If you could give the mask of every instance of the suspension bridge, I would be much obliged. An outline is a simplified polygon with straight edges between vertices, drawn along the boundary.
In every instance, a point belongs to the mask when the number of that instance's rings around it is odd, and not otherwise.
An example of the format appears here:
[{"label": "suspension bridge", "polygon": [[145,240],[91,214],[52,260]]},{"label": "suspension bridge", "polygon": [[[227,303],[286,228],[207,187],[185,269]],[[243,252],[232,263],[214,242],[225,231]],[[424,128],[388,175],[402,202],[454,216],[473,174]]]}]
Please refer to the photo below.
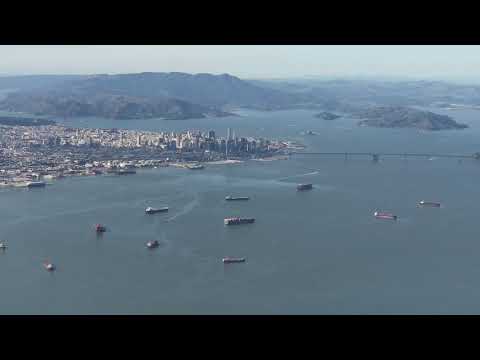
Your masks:
[{"label": "suspension bridge", "polygon": [[290,152],[289,155],[296,155],[319,156],[341,156],[346,159],[354,157],[370,157],[372,160],[377,161],[382,157],[392,157],[413,158],[444,158],[467,159],[473,159],[480,160],[480,152],[472,154],[452,154],[430,153],[384,153],[362,152]]}]

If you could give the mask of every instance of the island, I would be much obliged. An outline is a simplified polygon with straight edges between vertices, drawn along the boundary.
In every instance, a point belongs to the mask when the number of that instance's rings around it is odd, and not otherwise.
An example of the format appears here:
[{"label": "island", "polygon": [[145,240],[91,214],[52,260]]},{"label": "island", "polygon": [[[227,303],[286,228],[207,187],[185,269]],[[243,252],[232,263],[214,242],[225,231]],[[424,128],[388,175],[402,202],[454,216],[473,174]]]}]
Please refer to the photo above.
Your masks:
[{"label": "island", "polygon": [[382,106],[380,107],[372,107],[358,111],[353,114],[354,117],[364,119],[358,122],[358,125],[363,126],[386,128],[417,128],[417,129],[433,131],[455,129],[463,129],[468,127],[468,125],[458,123],[450,117],[445,115],[441,115],[430,112],[402,106]]},{"label": "island", "polygon": [[334,120],[341,117],[342,116],[338,115],[328,112],[322,112],[313,116],[320,118],[324,120]]}]

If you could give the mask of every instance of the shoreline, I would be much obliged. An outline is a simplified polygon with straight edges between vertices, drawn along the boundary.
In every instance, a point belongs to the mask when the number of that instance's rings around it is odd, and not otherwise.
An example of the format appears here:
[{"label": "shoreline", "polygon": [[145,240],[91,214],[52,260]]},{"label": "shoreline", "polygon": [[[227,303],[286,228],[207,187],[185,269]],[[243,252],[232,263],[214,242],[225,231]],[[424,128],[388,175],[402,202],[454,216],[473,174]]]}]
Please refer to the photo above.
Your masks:
[{"label": "shoreline", "polygon": [[[31,188],[27,183],[42,182],[47,186],[51,186],[58,180],[77,177],[87,177],[106,176],[119,175],[115,173],[120,171],[124,168],[114,169],[107,167],[102,167],[91,170],[80,170],[71,173],[53,174],[47,174],[39,176],[34,179],[13,180],[13,181],[4,180],[0,182],[0,189],[11,188]],[[150,170],[169,167],[188,169],[202,169],[209,165],[238,165],[252,160],[257,161],[267,162],[279,160],[287,160],[289,156],[281,155],[274,155],[274,156],[263,158],[239,160],[235,159],[194,162],[165,162],[165,163],[148,166],[133,166],[132,170]]]}]

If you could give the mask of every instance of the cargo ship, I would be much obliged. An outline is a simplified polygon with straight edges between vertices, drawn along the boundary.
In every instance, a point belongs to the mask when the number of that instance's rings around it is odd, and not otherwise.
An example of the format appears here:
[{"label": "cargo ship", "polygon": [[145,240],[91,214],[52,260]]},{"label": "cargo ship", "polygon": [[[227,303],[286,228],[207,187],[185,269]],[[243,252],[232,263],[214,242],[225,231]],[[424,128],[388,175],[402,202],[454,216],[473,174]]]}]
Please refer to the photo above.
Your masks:
[{"label": "cargo ship", "polygon": [[106,231],[106,227],[100,224],[96,224],[95,227],[95,231],[98,233],[104,232]]},{"label": "cargo ship", "polygon": [[425,201],[423,200],[418,203],[418,206],[425,207],[440,207],[441,205],[441,204],[437,202]]},{"label": "cargo ship", "polygon": [[7,249],[7,245],[3,242],[0,242],[0,250],[5,250]]},{"label": "cargo ship", "polygon": [[313,185],[311,184],[298,184],[297,187],[297,191],[302,191],[309,190],[313,189]]},{"label": "cargo ship", "polygon": [[390,213],[375,211],[374,214],[375,217],[379,219],[396,220],[397,220],[397,216]]},{"label": "cargo ship", "polygon": [[222,259],[223,264],[224,263],[242,263],[246,261],[246,259],[244,258],[240,258],[226,257]]},{"label": "cargo ship", "polygon": [[159,242],[156,240],[152,240],[154,241],[149,241],[146,243],[146,247],[150,249],[157,248],[159,246]]},{"label": "cargo ship", "polygon": [[252,218],[245,218],[233,217],[231,218],[225,218],[224,220],[224,224],[227,225],[234,225],[245,224],[254,223],[256,219]]},{"label": "cargo ship", "polygon": [[157,208],[147,207],[145,211],[148,214],[152,214],[160,212],[168,212],[168,207]]},{"label": "cargo ship", "polygon": [[230,195],[228,196],[226,196],[225,199],[227,201],[246,200],[249,200],[249,197],[234,197]]}]

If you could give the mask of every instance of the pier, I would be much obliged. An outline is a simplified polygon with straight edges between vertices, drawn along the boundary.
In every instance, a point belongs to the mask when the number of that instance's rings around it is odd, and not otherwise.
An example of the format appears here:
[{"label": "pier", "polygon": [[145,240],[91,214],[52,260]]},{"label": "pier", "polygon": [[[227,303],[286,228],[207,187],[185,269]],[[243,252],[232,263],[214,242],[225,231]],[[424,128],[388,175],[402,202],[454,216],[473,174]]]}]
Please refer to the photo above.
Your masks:
[{"label": "pier", "polygon": [[480,160],[480,153],[476,153],[468,155],[464,154],[447,154],[425,153],[384,153],[362,152],[290,152],[289,155],[298,155],[321,156],[339,156],[344,157],[345,160],[352,157],[370,157],[374,161],[378,161],[382,157],[400,157],[405,159],[408,158],[444,158],[467,159],[473,159]]}]

